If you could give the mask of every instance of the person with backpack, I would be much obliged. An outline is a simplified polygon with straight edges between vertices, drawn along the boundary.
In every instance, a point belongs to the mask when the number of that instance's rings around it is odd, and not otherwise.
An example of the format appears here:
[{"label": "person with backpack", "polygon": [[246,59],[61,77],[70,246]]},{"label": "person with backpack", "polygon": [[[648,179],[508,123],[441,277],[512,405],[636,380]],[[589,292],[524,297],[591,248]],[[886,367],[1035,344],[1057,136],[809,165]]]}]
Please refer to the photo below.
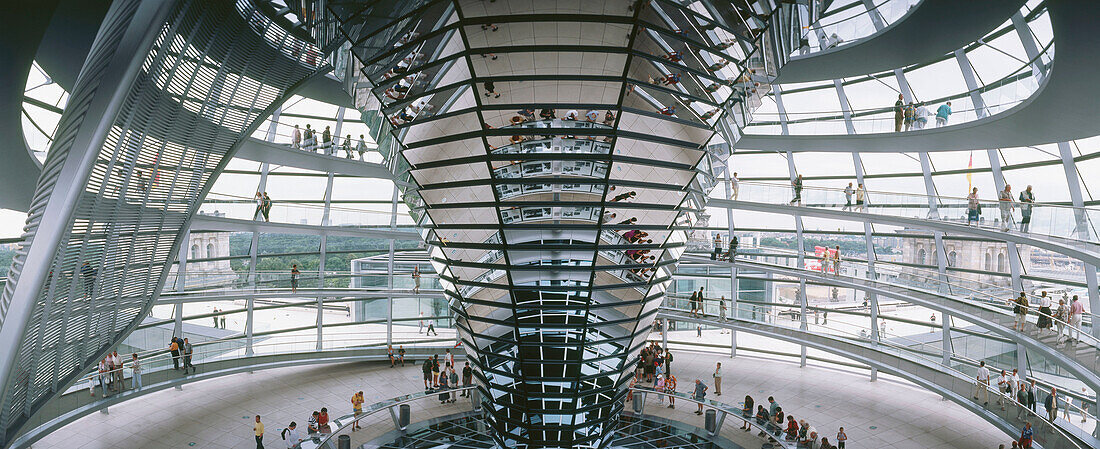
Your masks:
[{"label": "person with backpack", "polygon": [[691,310],[691,314],[693,318],[697,317],[697,292],[693,291],[689,298],[689,303]]},{"label": "person with backpack", "polygon": [[429,357],[423,361],[422,368],[423,379],[425,391],[429,391],[432,387],[431,383],[432,379],[432,361]]},{"label": "person with backpack", "polygon": [[296,427],[296,422],[292,421],[287,428],[285,428],[281,431],[280,435],[285,444],[287,449],[293,449],[300,443],[301,439],[299,432]]},{"label": "person with backpack", "polygon": [[693,395],[693,399],[701,402],[698,405],[697,415],[703,415],[703,404],[701,403],[704,399],[708,388],[700,379],[697,379],[695,383],[695,389]]},{"label": "person with backpack", "polygon": [[180,350],[178,341],[177,337],[173,337],[170,344],[169,350],[172,356],[173,365],[175,370],[179,370],[180,364],[179,366],[180,356]]}]

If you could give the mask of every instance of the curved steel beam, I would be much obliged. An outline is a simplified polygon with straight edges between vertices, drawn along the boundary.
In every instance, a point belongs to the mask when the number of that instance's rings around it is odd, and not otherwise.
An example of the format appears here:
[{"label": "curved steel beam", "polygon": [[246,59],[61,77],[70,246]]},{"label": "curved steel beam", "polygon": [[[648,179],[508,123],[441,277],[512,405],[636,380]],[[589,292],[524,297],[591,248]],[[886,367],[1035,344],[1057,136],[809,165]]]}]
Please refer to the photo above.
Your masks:
[{"label": "curved steel beam", "polygon": [[[63,88],[69,91],[73,88],[82,65],[94,40],[109,6],[111,2],[99,1],[69,0],[49,0],[59,5],[49,23],[48,28],[42,27],[46,32],[35,58],[43,69]],[[330,76],[316,77],[305,84],[297,94],[318,101],[351,108],[355,106],[351,98],[344,89],[340,81]]]},{"label": "curved steel beam", "polygon": [[976,41],[1005,21],[1024,4],[1024,0],[971,1],[942,0],[923,0],[895,22],[871,35],[849,44],[804,55],[793,56],[780,70],[775,83],[797,83],[845,78],[880,72],[930,61]]},{"label": "curved steel beam", "polygon": [[[1100,47],[1100,33],[1095,33],[1093,21],[1096,3],[1085,0],[1060,0],[1046,2],[1053,30],[1056,54],[1051,71],[1029,98],[1011,109],[977,120],[956,125],[897,133],[876,133],[856,135],[766,135],[745,134],[736,144],[736,148],[775,151],[855,152],[925,152],[1020,147],[1070,141],[1097,135],[1095,124],[1100,120],[1100,110],[1091,94],[1096,92],[1095,74],[1100,70],[1100,58],[1095,57],[1096,49]],[[986,2],[957,2],[982,4]]]},{"label": "curved steel beam", "polygon": [[265,162],[274,165],[281,165],[323,172],[330,172],[336,174],[350,175],[364,178],[393,180],[395,177],[385,165],[381,164],[361,161],[292,148],[288,145],[266,141],[249,137],[238,150],[234,157],[257,162]]},{"label": "curved steel beam", "polygon": [[[20,117],[24,95],[23,91],[33,60],[37,62],[56,84],[71,92],[109,6],[111,2],[71,0],[48,0],[37,4],[32,8],[16,8],[10,24],[0,34],[0,46],[7,57],[0,71],[0,108],[0,135],[6,136],[4,141],[7,145],[1,150],[5,163],[0,165],[0,208],[24,211],[28,209],[42,165],[26,145]],[[340,81],[330,76],[312,77],[296,94],[322,102],[352,108],[354,103],[343,87]],[[300,168],[314,169],[315,161]],[[372,173],[372,178],[381,176]]]},{"label": "curved steel beam", "polygon": [[[156,301],[192,215],[243,140],[302,82],[329,70],[300,60],[304,45],[288,39],[237,39],[262,32],[273,38],[280,32],[244,2],[202,2],[195,0],[150,3],[133,0],[113,2],[76,84],[36,189],[27,223],[29,249],[17,255],[0,303],[0,346],[13,349],[0,356],[3,407],[0,411],[0,444],[5,445],[48,402],[134,329]],[[218,67],[182,63],[194,53],[200,58],[221,55]],[[171,82],[173,95],[202,100],[188,105],[162,93],[165,83]],[[197,106],[192,118],[178,112]],[[177,43],[193,53],[180,57]],[[177,139],[156,139],[157,135],[175,135]],[[87,307],[89,313],[73,313]]]},{"label": "curved steel beam", "polygon": [[190,231],[195,232],[215,231],[244,232],[279,233],[308,235],[361,237],[405,240],[422,240],[421,234],[413,231],[402,231],[377,228],[362,228],[347,226],[326,226],[269,222],[221,217],[198,214],[192,217]]},{"label": "curved steel beam", "polygon": [[[1017,435],[1024,422],[1014,419],[1015,410],[1009,410],[1003,417],[994,410],[985,408],[970,399],[975,390],[975,385],[970,379],[942,371],[944,367],[920,359],[903,357],[884,351],[882,346],[808,332],[794,328],[783,328],[745,320],[733,319],[724,322],[706,319],[693,318],[687,313],[663,309],[657,314],[659,318],[703,324],[709,326],[747,332],[809,347],[850,359],[904,379],[938,394],[970,411],[1010,435]],[[1037,440],[1044,449],[1096,447],[1097,439],[1071,430],[1063,433],[1036,432]]]},{"label": "curved steel beam", "polygon": [[[1051,362],[1061,367],[1096,391],[1100,384],[1100,372],[1095,369],[1097,361],[1093,359],[1091,367],[1086,362],[1072,357],[1026,334],[1012,330],[991,318],[997,312],[956,298],[938,293],[864,279],[844,276],[822,276],[811,271],[737,259],[733,263],[713,260],[712,264],[736,267],[740,270],[751,270],[815,281],[822,284],[854,289],[900,300],[938,311],[942,314],[954,316],[980,326],[1005,338],[1023,345],[1030,353],[1039,354]],[[709,260],[698,256],[683,256],[683,260]]]},{"label": "curved steel beam", "polygon": [[58,4],[58,0],[48,0],[29,7],[11,7],[11,15],[0,33],[0,52],[4,55],[4,63],[0,65],[0,131],[3,146],[0,150],[4,162],[0,166],[0,208],[24,211],[28,209],[41,166],[40,162],[34,157],[25,140],[22,127],[22,108],[26,84],[39,44],[47,31],[47,26]]},{"label": "curved steel beam", "polygon": [[[86,394],[83,388],[58,397],[54,402],[63,411],[54,418],[37,423],[12,441],[12,449],[30,448],[39,439],[87,415],[148,394],[197,382],[237,374],[279,368],[320,364],[388,361],[388,356],[385,349],[357,349],[253,356],[247,358],[250,363],[243,363],[239,358],[200,363],[201,373],[181,376],[174,370],[155,371],[144,374],[142,378],[144,385],[140,390],[128,390],[106,398],[98,398]],[[452,347],[410,346],[406,357],[426,357]],[[464,358],[464,354],[458,353],[455,358]]]},{"label": "curved steel beam", "polygon": [[808,216],[849,221],[855,221],[886,224],[932,230],[936,230],[955,235],[962,235],[986,238],[995,241],[1006,241],[1040,248],[1075,258],[1092,265],[1100,265],[1100,245],[1070,240],[1061,240],[1013,231],[999,231],[994,229],[970,226],[964,224],[940,220],[894,216],[861,212],[837,210],[800,206],[712,198],[707,202],[707,207],[715,207],[799,216]]}]

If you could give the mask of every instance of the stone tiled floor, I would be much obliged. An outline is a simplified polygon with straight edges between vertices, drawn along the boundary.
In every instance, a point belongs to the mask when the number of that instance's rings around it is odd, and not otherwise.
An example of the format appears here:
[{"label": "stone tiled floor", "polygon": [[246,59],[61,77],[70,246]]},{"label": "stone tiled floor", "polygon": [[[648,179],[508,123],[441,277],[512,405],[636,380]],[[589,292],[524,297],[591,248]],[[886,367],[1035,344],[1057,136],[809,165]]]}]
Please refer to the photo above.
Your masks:
[{"label": "stone tiled floor", "polygon": [[[293,419],[303,428],[310,412],[326,405],[334,416],[350,413],[350,394],[363,389],[368,404],[404,393],[422,391],[418,367],[394,368],[365,363],[278,369],[238,375],[189,384],[182,391],[167,390],[140,397],[109,409],[109,414],[93,413],[49,435],[33,445],[36,449],[151,448],[255,448],[251,433],[252,415],[261,414],[267,428],[266,447],[282,448],[277,432]],[[773,394],[787,413],[811,422],[832,441],[838,426],[844,425],[850,438],[848,448],[994,448],[1010,439],[991,425],[954,404],[912,385],[886,380],[870,383],[866,375],[817,366],[802,368],[789,362],[742,356],[735,359],[715,355],[677,352],[673,369],[684,392],[698,377],[712,386],[708,397],[736,405],[749,393],[759,404]],[[689,404],[672,409],[656,406],[656,398],[650,398],[645,412],[701,425],[703,421]],[[726,421],[722,435],[749,449],[760,447],[761,441],[752,434],[737,430],[741,420],[732,417]],[[716,361],[723,361],[724,383],[723,396],[715,396],[710,374]],[[469,410],[463,401],[451,406],[454,413]],[[428,412],[432,415],[451,413],[444,409]],[[414,407],[413,421],[421,420]]]}]

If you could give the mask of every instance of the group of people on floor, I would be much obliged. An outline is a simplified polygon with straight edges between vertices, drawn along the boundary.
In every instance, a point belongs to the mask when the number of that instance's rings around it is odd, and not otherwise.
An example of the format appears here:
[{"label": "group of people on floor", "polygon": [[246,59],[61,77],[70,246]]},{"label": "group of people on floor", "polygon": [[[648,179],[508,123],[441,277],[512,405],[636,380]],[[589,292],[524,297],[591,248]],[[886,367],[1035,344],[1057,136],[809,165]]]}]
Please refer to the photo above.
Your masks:
[{"label": "group of people on floor", "polygon": [[[441,363],[438,353],[428,358],[421,364],[425,392],[439,391],[440,404],[453,403],[460,397],[450,390],[468,387],[473,385],[473,369],[468,361],[462,369],[460,386],[459,381],[459,375],[456,371],[457,367],[454,354],[448,348]],[[469,397],[469,390],[464,390],[460,396]]]},{"label": "group of people on floor", "polygon": [[[762,429],[759,435],[773,441],[780,438],[790,441],[796,441],[799,446],[809,449],[821,449],[844,448],[848,438],[842,426],[838,431],[833,444],[828,437],[820,436],[815,428],[804,420],[797,420],[792,416],[786,415],[777,401],[772,397],[768,398],[768,407],[761,405],[754,407],[755,403],[751,396],[746,396],[742,408],[743,424],[740,429],[747,432],[753,428],[749,421],[754,422]],[[668,408],[675,408],[678,381],[671,369],[673,357],[669,349],[661,347],[659,343],[654,341],[643,347],[635,374],[631,381],[626,401],[634,401],[634,388],[652,389],[656,394],[658,402],[663,405],[667,395]],[[704,403],[709,387],[700,379],[696,379],[690,393],[691,398],[697,402],[696,414],[703,415]],[[718,362],[712,375],[716,396],[722,395],[722,364]]]},{"label": "group of people on floor", "polygon": [[749,432],[752,428],[750,420],[763,428],[757,436],[766,437],[773,442],[780,438],[789,441],[794,441],[800,447],[804,447],[808,449],[821,449],[844,448],[848,438],[843,426],[839,428],[834,441],[836,445],[829,441],[828,437],[820,435],[815,427],[804,419],[797,420],[793,415],[786,414],[775,398],[769,395],[767,407],[762,404],[755,404],[754,400],[750,395],[746,395],[743,404],[742,410],[743,426],[739,429]]},{"label": "group of people on floor", "polygon": [[[454,389],[473,386],[473,370],[469,362],[466,362],[461,375],[461,385],[459,385],[459,375],[455,372],[453,367],[457,366],[452,352],[448,348],[441,361],[438,354],[426,359],[422,365],[424,372],[424,383],[426,392],[439,391],[440,404],[455,403],[457,397],[470,397],[469,389],[456,396]],[[308,419],[306,437],[321,434],[332,434],[332,421],[327,407],[321,407],[320,410],[315,410]],[[350,424],[351,431],[354,432],[362,429],[358,419],[363,414],[365,399],[363,390],[352,394],[350,401],[354,419]],[[296,422],[292,422],[278,433],[281,439],[288,449],[296,447],[303,439]],[[402,345],[396,355],[391,345],[387,350],[392,369],[398,364],[404,366],[405,351]],[[258,447],[262,444],[263,427],[257,415],[255,427]],[[441,362],[445,366],[440,368]]]}]

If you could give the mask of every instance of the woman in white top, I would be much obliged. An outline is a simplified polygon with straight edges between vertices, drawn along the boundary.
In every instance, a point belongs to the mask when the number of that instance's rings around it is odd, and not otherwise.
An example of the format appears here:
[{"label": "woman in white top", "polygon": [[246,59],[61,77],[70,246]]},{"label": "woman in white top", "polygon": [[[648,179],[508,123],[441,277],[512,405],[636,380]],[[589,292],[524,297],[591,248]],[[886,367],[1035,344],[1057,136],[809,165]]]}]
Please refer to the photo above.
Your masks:
[{"label": "woman in white top", "polygon": [[356,150],[359,156],[359,161],[364,161],[364,155],[367,149],[365,142],[365,136],[361,134],[356,147]]},{"label": "woman in white top", "polygon": [[1051,308],[1052,302],[1046,291],[1042,291],[1039,300],[1039,306],[1037,322],[1037,326],[1039,330],[1039,334],[1043,335],[1046,331],[1052,327],[1052,322],[1051,317],[1052,313]]}]

